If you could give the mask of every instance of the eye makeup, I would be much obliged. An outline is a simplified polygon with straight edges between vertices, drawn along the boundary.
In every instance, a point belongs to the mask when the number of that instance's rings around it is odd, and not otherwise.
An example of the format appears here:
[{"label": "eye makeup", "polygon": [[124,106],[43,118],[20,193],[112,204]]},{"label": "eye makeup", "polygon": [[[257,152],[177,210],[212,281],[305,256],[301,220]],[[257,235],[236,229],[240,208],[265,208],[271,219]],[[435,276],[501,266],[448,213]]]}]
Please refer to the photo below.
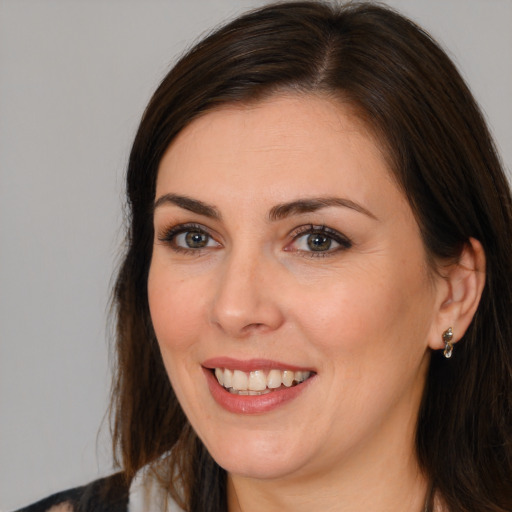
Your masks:
[{"label": "eye makeup", "polygon": [[[344,235],[338,231],[324,225],[305,224],[294,229],[287,236],[292,240],[282,249],[286,252],[293,252],[304,257],[328,257],[352,247],[352,242]],[[195,223],[184,223],[171,226],[163,230],[157,237],[159,241],[167,245],[175,252],[187,255],[199,255],[205,250],[221,248],[221,244],[215,239],[210,230],[203,225]]]},{"label": "eye makeup", "polygon": [[176,224],[164,230],[157,237],[159,241],[169,246],[173,250],[178,253],[196,255],[205,249],[217,248],[221,246],[212,236],[208,229],[202,225],[194,223]]},{"label": "eye makeup", "polygon": [[331,256],[338,252],[352,248],[352,242],[344,235],[338,231],[324,225],[316,225],[310,224],[297,227],[291,232],[292,242],[285,247],[284,251],[294,251],[308,257],[324,257]]}]

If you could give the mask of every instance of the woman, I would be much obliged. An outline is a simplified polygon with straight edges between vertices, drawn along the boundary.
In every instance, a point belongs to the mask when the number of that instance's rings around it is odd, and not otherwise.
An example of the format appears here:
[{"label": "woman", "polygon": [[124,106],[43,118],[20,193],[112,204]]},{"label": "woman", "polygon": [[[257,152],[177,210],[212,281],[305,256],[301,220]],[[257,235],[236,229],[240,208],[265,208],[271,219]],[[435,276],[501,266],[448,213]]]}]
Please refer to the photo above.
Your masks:
[{"label": "woman", "polygon": [[420,28],[390,10],[367,4],[335,7],[317,2],[271,5],[233,21],[198,44],[170,71],[148,105],[132,148],[127,186],[131,215],[128,250],[116,282],[118,372],[112,400],[114,445],[123,471],[119,475],[50,498],[28,509],[112,510],[137,510],[250,511],[265,507],[270,510],[312,510],[503,511],[512,509],[511,460],[512,365],[511,360],[511,201],[508,185],[478,107],[450,60]]}]

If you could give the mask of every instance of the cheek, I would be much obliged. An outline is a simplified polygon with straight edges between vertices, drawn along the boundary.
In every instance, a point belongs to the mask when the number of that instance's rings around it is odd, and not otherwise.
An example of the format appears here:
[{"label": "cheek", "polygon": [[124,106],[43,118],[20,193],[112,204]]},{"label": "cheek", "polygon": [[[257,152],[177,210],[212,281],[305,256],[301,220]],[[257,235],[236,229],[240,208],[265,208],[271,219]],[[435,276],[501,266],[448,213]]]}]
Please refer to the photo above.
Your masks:
[{"label": "cheek", "polygon": [[407,401],[413,404],[421,393],[427,336],[432,308],[431,295],[427,293],[423,273],[409,272],[405,266],[403,275],[386,272],[382,266],[377,273],[366,267],[367,273],[350,276],[325,290],[323,294],[315,293],[303,294],[308,299],[301,303],[302,326],[307,338],[315,345],[316,353],[321,364],[320,371],[329,383],[323,401],[323,409],[332,411],[332,423],[341,426],[336,429],[357,436],[362,424],[366,426],[376,425],[385,414],[407,394],[416,398]]},{"label": "cheek", "polygon": [[164,365],[174,391],[186,414],[190,418],[194,412],[187,406],[194,402],[196,380],[201,378],[200,370],[195,353],[197,347],[196,340],[201,338],[200,310],[202,310],[201,295],[197,291],[197,287],[191,286],[189,279],[175,276],[177,274],[166,266],[152,263],[148,278],[148,296],[150,312],[153,326],[163,359]]},{"label": "cheek", "polygon": [[359,271],[355,271],[329,283],[321,292],[313,288],[307,293],[296,291],[294,295],[302,299],[295,302],[298,319],[310,339],[314,339],[316,345],[329,355],[329,361],[340,363],[347,362],[348,371],[355,371],[354,360],[364,360],[365,365],[380,358],[409,359],[409,351],[417,349],[415,357],[421,357],[426,347],[426,342],[433,306],[433,298],[429,291],[428,278],[424,269],[405,265],[400,266],[380,265],[369,265]]},{"label": "cheek", "polygon": [[195,335],[200,327],[200,310],[202,309],[201,296],[196,287],[190,285],[190,281],[182,277],[178,277],[168,269],[161,268],[158,263],[151,265],[148,280],[148,298],[151,317],[156,336],[163,353],[170,351],[179,351],[187,348],[191,337]]}]

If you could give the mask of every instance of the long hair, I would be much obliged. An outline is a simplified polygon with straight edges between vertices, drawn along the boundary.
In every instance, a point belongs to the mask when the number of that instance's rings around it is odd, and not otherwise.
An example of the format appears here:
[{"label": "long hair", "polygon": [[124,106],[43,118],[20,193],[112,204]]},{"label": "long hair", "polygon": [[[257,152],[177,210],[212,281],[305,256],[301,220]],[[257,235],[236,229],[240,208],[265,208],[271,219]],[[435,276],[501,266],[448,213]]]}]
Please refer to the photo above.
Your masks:
[{"label": "long hair", "polygon": [[512,509],[512,211],[510,189],[485,122],[467,86],[446,54],[421,28],[390,9],[369,3],[337,5],[315,1],[274,4],[243,15],[211,34],[182,57],[158,87],[143,116],[131,153],[127,176],[127,192],[130,215],[127,252],[114,288],[117,313],[117,370],[112,401],[114,447],[128,479],[145,463],[163,464],[173,468],[167,482],[170,492],[188,510],[199,512],[226,510],[225,473],[211,458],[194,433],[182,411],[166,375],[151,323],[146,286],[153,242],[153,206],[158,165],[164,153],[178,133],[194,119],[224,104],[257,101],[280,91],[328,95],[352,106],[381,142],[396,181],[411,205],[431,264],[447,258],[455,261],[471,236],[481,241],[486,254],[486,283],[477,313],[450,361],[433,352],[417,426],[416,455],[434,490],[452,511],[504,511]]}]

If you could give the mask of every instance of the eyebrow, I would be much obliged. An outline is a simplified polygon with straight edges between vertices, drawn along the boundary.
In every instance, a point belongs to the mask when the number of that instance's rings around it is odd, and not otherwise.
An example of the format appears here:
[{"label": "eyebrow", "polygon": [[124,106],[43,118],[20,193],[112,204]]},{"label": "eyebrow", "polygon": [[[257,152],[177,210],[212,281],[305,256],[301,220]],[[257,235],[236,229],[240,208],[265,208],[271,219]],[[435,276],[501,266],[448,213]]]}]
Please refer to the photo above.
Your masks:
[{"label": "eyebrow", "polygon": [[221,220],[221,214],[217,208],[202,201],[185,196],[174,194],[164,194],[157,199],[154,204],[154,209],[166,204],[171,204],[200,215],[218,220]]},{"label": "eyebrow", "polygon": [[323,208],[330,207],[345,207],[354,210],[367,216],[375,220],[378,220],[376,216],[364,207],[348,199],[333,197],[321,197],[317,198],[311,198],[279,204],[271,208],[268,216],[270,221],[276,221],[294,215],[314,212]]},{"label": "eyebrow", "polygon": [[[293,215],[315,212],[323,208],[332,207],[345,207],[366,215],[372,219],[377,220],[376,216],[368,210],[357,203],[345,198],[329,197],[314,198],[302,199],[276,205],[270,209],[268,216],[270,221],[277,221]],[[202,201],[185,196],[169,193],[161,196],[154,202],[154,209],[166,204],[171,204],[200,215],[218,220],[221,220],[222,216],[217,208]]]}]

